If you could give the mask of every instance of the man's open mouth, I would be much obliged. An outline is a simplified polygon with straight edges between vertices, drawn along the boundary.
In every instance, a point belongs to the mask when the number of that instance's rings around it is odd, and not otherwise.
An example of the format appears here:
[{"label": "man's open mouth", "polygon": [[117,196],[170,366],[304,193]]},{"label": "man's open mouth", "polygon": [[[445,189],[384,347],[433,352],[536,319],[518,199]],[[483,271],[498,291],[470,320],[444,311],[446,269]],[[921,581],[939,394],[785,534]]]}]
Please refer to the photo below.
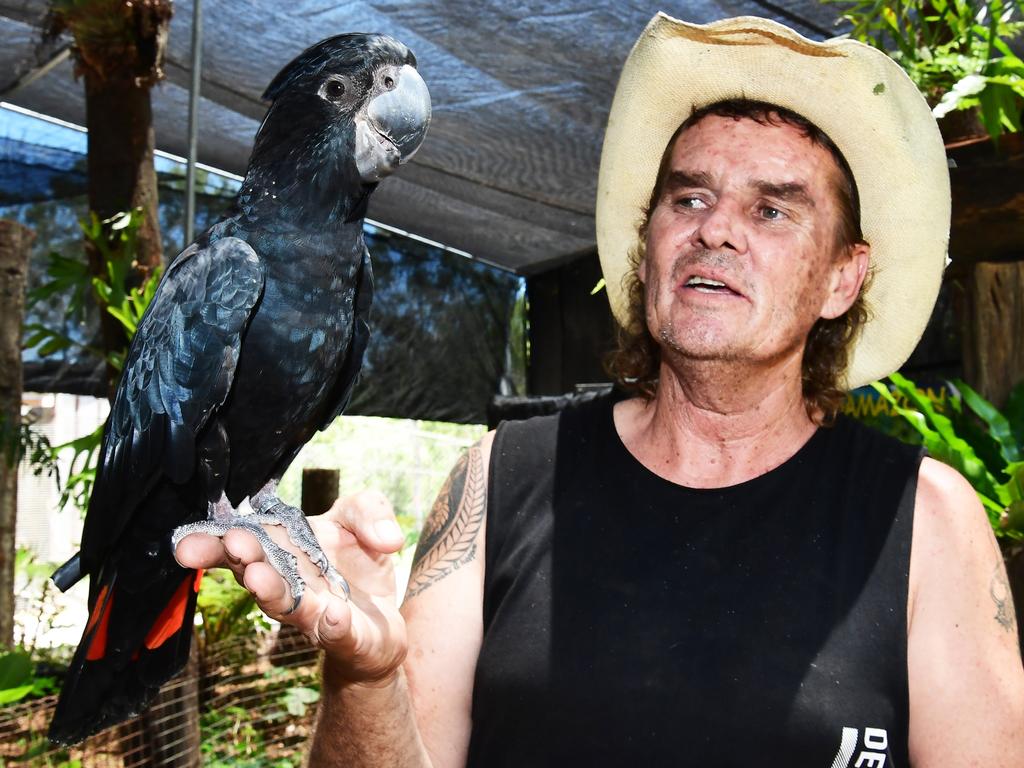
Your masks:
[{"label": "man's open mouth", "polygon": [[695,275],[689,278],[684,285],[685,288],[690,288],[701,293],[727,295],[741,295],[730,288],[723,282],[709,278]]}]

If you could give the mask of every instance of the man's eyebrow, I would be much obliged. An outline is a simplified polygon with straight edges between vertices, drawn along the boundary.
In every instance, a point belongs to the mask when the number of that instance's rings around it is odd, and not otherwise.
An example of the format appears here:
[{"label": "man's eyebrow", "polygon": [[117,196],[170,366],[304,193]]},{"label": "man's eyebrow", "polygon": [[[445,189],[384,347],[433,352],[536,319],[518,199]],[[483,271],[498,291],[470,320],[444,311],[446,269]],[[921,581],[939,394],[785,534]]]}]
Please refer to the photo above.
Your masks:
[{"label": "man's eyebrow", "polygon": [[755,183],[755,187],[761,195],[793,203],[800,204],[813,209],[815,204],[805,185],[797,182],[791,183],[775,183],[763,181]]},{"label": "man's eyebrow", "polygon": [[702,187],[707,187],[711,186],[711,177],[707,172],[700,171],[673,170],[667,176],[664,187],[667,192],[671,192],[675,190],[683,188]]}]

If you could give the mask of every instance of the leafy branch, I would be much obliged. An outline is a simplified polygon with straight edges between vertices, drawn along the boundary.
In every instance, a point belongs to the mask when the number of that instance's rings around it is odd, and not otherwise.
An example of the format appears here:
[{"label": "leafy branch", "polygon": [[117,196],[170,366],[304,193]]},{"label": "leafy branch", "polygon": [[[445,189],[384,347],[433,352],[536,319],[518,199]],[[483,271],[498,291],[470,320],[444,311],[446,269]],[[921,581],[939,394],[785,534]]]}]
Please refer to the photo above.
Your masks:
[{"label": "leafy branch", "polygon": [[[94,305],[117,320],[129,341],[134,336],[159,283],[163,267],[157,267],[137,285],[138,265],[136,259],[139,229],[144,219],[142,208],[138,208],[101,221],[93,212],[79,223],[86,239],[99,255],[103,265],[103,275],[93,275],[83,260],[50,253],[45,271],[47,279],[27,295],[29,307],[58,295],[67,296],[66,321],[83,323],[88,306]],[[71,468],[66,482],[61,486],[59,474],[57,480],[61,490],[60,507],[64,507],[70,499],[81,511],[87,507],[95,476],[95,468],[102,437],[102,427],[91,433],[57,446],[45,445],[51,466],[58,455],[65,450],[72,451]],[[105,350],[94,344],[76,339],[63,327],[53,327],[39,322],[26,325],[23,348],[35,350],[40,357],[47,357],[75,348],[88,355],[105,360],[115,371],[122,371],[127,349]],[[39,460],[43,462],[43,453],[38,453]]]},{"label": "leafy branch", "polygon": [[1024,540],[1024,381],[1014,388],[1002,412],[964,382],[954,379],[951,394],[947,401],[949,408],[941,411],[931,399],[908,378],[894,372],[889,378],[893,389],[879,381],[871,385],[889,404],[895,413],[911,426],[931,455],[958,470],[972,485],[987,513],[996,535],[1018,541]]},{"label": "leafy branch", "polygon": [[841,6],[841,17],[852,25],[850,37],[884,51],[904,69],[932,106],[937,119],[953,111],[977,109],[979,119],[992,139],[1005,132],[1019,132],[1021,128],[1021,109],[1024,104],[1024,63],[1010,47],[1009,42],[1024,33],[1024,22],[1018,20],[1024,6],[1021,0],[987,0],[981,3],[970,0],[822,0]]},{"label": "leafy branch", "polygon": [[5,414],[0,413],[0,451],[8,467],[12,469],[26,458],[33,470],[34,475],[39,476],[45,472],[49,476],[56,476],[59,484],[59,468],[56,463],[54,450],[47,437],[33,428],[35,421],[31,414],[14,421]]}]

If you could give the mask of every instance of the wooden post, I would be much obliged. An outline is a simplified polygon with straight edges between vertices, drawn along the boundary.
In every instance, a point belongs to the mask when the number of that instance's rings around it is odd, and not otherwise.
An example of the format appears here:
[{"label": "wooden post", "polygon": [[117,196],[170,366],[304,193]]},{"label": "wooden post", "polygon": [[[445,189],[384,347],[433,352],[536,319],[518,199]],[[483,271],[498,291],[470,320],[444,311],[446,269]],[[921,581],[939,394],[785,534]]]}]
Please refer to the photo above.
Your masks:
[{"label": "wooden post", "polygon": [[947,274],[958,288],[957,307],[960,322],[962,358],[965,380],[996,405],[1003,406],[1011,387],[1024,377],[1024,266],[1017,262],[1024,257],[1024,137],[1020,134],[1004,134],[997,148],[990,140],[948,148],[948,155],[956,164],[950,171],[952,210],[949,253],[953,261]]},{"label": "wooden post", "polygon": [[965,378],[985,397],[999,407],[1003,406],[1013,386],[1024,379],[1024,262],[979,262],[972,265],[965,281],[966,313],[962,345]]},{"label": "wooden post", "polygon": [[318,515],[328,511],[339,495],[340,471],[335,469],[304,468],[302,474],[301,497],[301,507],[307,516]]},{"label": "wooden post", "polygon": [[[35,233],[14,220],[0,220],[0,326],[0,424],[4,425],[4,434],[17,439],[21,418],[22,380],[21,348],[29,249]],[[14,610],[14,567],[16,548],[17,486],[18,462],[9,465],[4,454],[9,446],[0,448],[0,648],[13,644]],[[16,459],[17,451],[11,455]]]}]

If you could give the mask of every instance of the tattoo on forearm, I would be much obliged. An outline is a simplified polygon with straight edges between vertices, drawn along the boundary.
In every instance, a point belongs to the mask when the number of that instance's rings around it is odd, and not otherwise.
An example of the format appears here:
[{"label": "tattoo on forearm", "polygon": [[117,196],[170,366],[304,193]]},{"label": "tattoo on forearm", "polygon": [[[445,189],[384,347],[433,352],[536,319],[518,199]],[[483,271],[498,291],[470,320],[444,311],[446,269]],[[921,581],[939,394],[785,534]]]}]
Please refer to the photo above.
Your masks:
[{"label": "tattoo on forearm", "polygon": [[990,581],[990,595],[996,606],[995,620],[1008,632],[1015,633],[1017,625],[1012,595],[1005,568],[1001,557],[997,562]]},{"label": "tattoo on forearm", "polygon": [[425,523],[414,556],[406,599],[413,597],[475,558],[476,554],[476,537],[484,518],[486,499],[482,454],[478,445],[473,445],[460,459],[445,482]]}]

